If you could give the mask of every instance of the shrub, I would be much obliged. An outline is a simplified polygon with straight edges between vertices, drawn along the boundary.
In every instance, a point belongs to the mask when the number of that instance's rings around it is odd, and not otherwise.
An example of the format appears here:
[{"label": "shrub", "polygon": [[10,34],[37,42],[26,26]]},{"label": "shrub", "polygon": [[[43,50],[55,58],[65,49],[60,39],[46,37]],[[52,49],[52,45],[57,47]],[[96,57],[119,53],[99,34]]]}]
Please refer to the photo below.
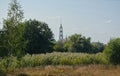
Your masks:
[{"label": "shrub", "polygon": [[19,64],[19,60],[18,62],[17,57],[11,57],[13,56],[5,58],[4,59],[0,59],[0,71],[6,72],[9,71],[14,71],[15,69],[20,67]]},{"label": "shrub", "polygon": [[35,55],[37,54],[30,55],[28,54],[21,58],[22,59],[17,59],[17,57],[7,57],[2,59],[1,57],[0,62],[0,72],[8,72],[13,71],[20,68],[33,67],[39,66],[52,65],[81,65],[96,64],[106,64],[106,61],[102,53],[93,54],[81,53],[65,53],[55,52],[53,53],[39,54]]},{"label": "shrub", "polygon": [[106,57],[109,62],[113,64],[120,64],[120,38],[118,38],[114,39],[110,40],[110,41],[104,51]]},{"label": "shrub", "polygon": [[102,53],[94,54],[80,53],[61,53],[56,52],[52,53],[41,54],[33,55],[27,55],[22,58],[20,62],[21,63],[21,67],[31,67],[45,65],[77,65],[92,64],[105,64],[107,63]]}]

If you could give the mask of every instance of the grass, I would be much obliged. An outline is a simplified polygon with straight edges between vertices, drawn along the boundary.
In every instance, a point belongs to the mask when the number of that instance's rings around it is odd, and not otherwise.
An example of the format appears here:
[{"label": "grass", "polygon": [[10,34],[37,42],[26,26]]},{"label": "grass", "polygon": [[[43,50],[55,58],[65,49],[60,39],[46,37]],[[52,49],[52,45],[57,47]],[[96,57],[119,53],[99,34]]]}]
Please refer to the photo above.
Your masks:
[{"label": "grass", "polygon": [[75,66],[71,66],[65,65],[67,66],[63,65],[61,66],[60,64],[59,66],[57,65],[58,66],[48,65],[46,66],[42,66],[31,68],[24,68],[14,71],[16,72],[12,72],[6,75],[9,76],[120,76],[120,71],[119,73],[120,69],[120,66],[106,65],[89,65]]},{"label": "grass", "polygon": [[108,64],[108,63],[103,54],[102,53],[94,54],[77,53],[58,53],[54,52],[54,53],[41,54],[33,55],[26,55],[20,59],[19,60],[15,57],[9,57],[1,59],[0,60],[0,69],[2,72],[6,72],[13,71],[20,68],[34,67],[39,66],[54,65],[73,65],[71,66],[75,65],[73,66],[79,65],[83,65],[98,64]]},{"label": "grass", "polygon": [[[81,53],[61,53],[55,52],[53,53],[40,54],[34,55],[30,55],[28,54],[21,58],[22,59],[17,59],[17,57],[13,57],[1,58],[0,61],[0,72],[1,72],[0,76],[5,76],[6,73],[7,75],[8,76],[81,76],[79,75],[86,76],[94,76],[99,75],[99,72],[105,76],[105,74],[110,73],[120,73],[118,72],[119,66],[115,71],[114,66],[102,66],[108,64],[108,61],[107,61],[102,53],[93,54]],[[107,67],[108,69],[105,68]],[[51,66],[48,66],[49,65]]]},{"label": "grass", "polygon": [[30,56],[32,55],[27,55],[23,57],[20,63],[23,65],[20,65],[24,67],[28,66],[28,67],[30,66],[31,67],[43,65],[81,65],[96,64],[106,64],[108,63],[103,54],[102,53],[94,54],[77,53],[59,53],[53,52],[55,53],[51,53],[43,54],[34,55]]}]

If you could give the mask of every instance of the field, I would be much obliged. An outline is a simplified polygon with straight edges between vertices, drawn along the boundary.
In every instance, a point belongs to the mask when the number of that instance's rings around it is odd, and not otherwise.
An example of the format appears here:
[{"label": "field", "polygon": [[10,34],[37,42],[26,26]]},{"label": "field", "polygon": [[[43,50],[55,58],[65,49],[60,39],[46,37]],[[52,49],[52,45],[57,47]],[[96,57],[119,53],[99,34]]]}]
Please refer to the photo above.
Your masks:
[{"label": "field", "polygon": [[15,72],[7,74],[7,76],[18,76],[16,75],[21,76],[120,76],[120,66],[104,65],[93,65],[77,66],[53,66],[47,65],[49,66],[43,66],[45,67],[41,66],[32,68],[27,68],[16,70]]},{"label": "field", "polygon": [[15,58],[17,57],[10,56],[12,57],[7,57],[2,59],[1,57],[0,61],[0,76],[33,76],[120,76],[120,66],[115,65],[111,65],[105,58],[103,53],[92,54],[78,53],[59,53],[55,52],[53,53],[40,54],[34,55],[26,55],[23,57],[19,59]]}]

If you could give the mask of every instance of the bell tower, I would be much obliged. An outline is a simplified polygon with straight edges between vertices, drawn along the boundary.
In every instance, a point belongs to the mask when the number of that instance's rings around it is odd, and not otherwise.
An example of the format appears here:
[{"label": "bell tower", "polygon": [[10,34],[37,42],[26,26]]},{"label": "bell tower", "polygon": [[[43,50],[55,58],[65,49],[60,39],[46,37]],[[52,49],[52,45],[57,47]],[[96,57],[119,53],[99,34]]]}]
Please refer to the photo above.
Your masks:
[{"label": "bell tower", "polygon": [[59,31],[59,40],[62,41],[63,39],[63,29],[62,24],[60,24]]}]

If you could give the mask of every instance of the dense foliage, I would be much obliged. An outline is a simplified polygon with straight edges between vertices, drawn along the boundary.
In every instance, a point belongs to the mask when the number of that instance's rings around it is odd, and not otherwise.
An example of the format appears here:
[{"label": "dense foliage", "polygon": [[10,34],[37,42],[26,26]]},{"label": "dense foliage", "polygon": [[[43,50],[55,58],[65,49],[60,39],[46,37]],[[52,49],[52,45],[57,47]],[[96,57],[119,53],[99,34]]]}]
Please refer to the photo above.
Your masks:
[{"label": "dense foliage", "polygon": [[65,47],[65,42],[60,40],[56,42],[55,43],[54,47],[53,47],[55,52],[68,52],[67,48],[66,50]]},{"label": "dense foliage", "polygon": [[0,70],[5,72],[6,71],[13,71],[17,68],[30,67],[32,67],[44,65],[79,65],[94,64],[107,64],[107,62],[105,58],[102,53],[95,54],[91,54],[77,53],[48,53],[46,54],[30,55],[26,55],[19,60],[15,57],[11,57],[2,59],[0,59]]},{"label": "dense foliage", "polygon": [[104,51],[106,57],[109,61],[111,63],[116,64],[120,64],[120,38],[115,38],[117,39],[111,39]]},{"label": "dense foliage", "polygon": [[92,42],[91,45],[92,46],[91,53],[94,53],[103,52],[103,51],[105,47],[106,46],[102,43],[98,42]]},{"label": "dense foliage", "polygon": [[0,34],[0,57],[8,56],[8,51],[5,45],[6,39],[4,32],[2,31]]},{"label": "dense foliage", "polygon": [[65,40],[61,41],[62,40],[57,41],[55,46],[54,47],[54,51],[61,52],[75,52],[90,53],[98,53],[103,51],[105,47],[106,46],[102,43],[98,42],[92,42],[91,44],[91,38],[89,37],[90,38],[85,38],[87,37],[80,35],[82,34],[74,34],[70,36]]},{"label": "dense foliage", "polygon": [[66,42],[65,44],[65,48],[70,52],[82,52],[86,53],[90,52],[91,49],[90,38],[87,38],[79,34],[75,34],[71,36],[70,36]]},{"label": "dense foliage", "polygon": [[3,52],[5,51],[9,52],[5,55],[7,56],[8,54],[9,56],[12,55],[20,57],[21,55],[25,55],[23,54],[25,53],[23,49],[25,48],[25,42],[22,36],[23,36],[23,32],[24,28],[23,24],[21,23],[24,16],[23,17],[23,12],[21,8],[21,5],[16,1],[18,0],[12,0],[10,4],[9,5],[8,14],[7,19],[4,19],[3,25],[4,29],[3,27],[4,30],[5,28],[3,36],[0,38],[4,40],[0,42],[2,43],[1,46],[3,48],[1,48]]},{"label": "dense foliage", "polygon": [[53,38],[53,34],[51,30],[46,23],[41,22],[36,20],[29,20],[25,22],[26,28],[25,26],[24,35],[24,39],[28,42],[26,48],[26,53],[33,54],[44,53],[48,52],[52,52],[53,50],[53,45],[54,39]]}]

